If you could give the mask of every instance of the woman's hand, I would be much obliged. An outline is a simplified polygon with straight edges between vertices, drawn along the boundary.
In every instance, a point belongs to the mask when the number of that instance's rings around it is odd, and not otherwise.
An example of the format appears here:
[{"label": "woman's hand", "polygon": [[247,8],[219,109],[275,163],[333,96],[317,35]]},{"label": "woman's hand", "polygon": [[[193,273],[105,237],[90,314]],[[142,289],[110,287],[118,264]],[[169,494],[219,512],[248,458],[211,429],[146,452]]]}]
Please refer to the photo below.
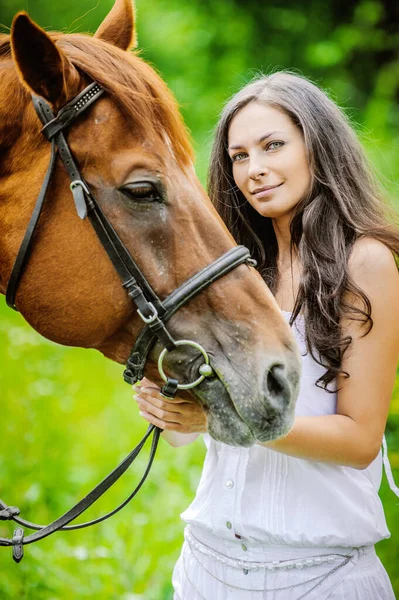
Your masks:
[{"label": "woman's hand", "polygon": [[136,400],[140,409],[140,415],[150,423],[155,425],[163,430],[173,431],[186,434],[206,432],[206,415],[202,408],[193,401],[185,400],[178,397],[169,400],[160,393],[160,388],[155,384],[144,377],[140,382],[133,387],[135,400]]}]

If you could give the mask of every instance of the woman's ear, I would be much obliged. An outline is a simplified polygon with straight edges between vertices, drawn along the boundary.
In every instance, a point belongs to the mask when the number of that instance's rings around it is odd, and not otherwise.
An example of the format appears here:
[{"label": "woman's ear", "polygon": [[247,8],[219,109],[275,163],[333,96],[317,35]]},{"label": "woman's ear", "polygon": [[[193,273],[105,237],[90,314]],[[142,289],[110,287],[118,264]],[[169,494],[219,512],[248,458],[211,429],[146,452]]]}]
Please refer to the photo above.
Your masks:
[{"label": "woman's ear", "polygon": [[137,46],[135,26],[134,11],[132,0],[116,0],[112,9],[98,29],[94,36],[117,47],[126,51]]},{"label": "woman's ear", "polygon": [[77,93],[80,80],[78,72],[66,56],[55,44],[51,37],[35,23],[29,17],[25,12],[21,12],[14,18],[11,31],[11,45],[14,62],[21,81],[34,93],[43,97],[53,105],[61,106]]}]

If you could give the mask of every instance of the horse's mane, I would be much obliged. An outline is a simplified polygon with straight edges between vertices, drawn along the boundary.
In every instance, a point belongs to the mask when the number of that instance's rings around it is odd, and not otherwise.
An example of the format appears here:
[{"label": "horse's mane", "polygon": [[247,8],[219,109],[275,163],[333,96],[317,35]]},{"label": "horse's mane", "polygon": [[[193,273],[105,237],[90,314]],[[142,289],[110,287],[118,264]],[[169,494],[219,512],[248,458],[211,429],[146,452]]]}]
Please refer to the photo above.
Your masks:
[{"label": "horse's mane", "polygon": [[[154,129],[160,136],[164,133],[169,139],[177,160],[184,165],[193,159],[193,153],[188,134],[177,107],[177,103],[166,85],[153,69],[134,53],[125,52],[97,38],[82,34],[71,34],[49,33],[51,37],[68,57],[71,63],[80,71],[99,83],[115,101],[126,116],[133,121],[135,127],[144,133]],[[13,90],[13,107],[23,109],[29,96],[20,83],[19,87],[22,93],[16,94],[15,86],[17,77],[15,70],[13,70],[14,81],[10,83]],[[2,60],[11,58],[10,36],[0,33],[0,76]],[[19,107],[14,104],[22,103]]]}]

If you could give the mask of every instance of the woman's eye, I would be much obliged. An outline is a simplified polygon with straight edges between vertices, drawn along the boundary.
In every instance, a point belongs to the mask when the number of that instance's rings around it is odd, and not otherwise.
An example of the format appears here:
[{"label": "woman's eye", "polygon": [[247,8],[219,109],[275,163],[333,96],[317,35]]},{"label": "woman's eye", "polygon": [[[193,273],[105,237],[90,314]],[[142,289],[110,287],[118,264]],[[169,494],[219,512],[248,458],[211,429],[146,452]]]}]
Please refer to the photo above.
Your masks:
[{"label": "woman's eye", "polygon": [[278,149],[279,148],[286,144],[282,141],[273,141],[267,145],[267,150],[271,149],[272,150]]},{"label": "woman's eye", "polygon": [[231,157],[232,162],[236,162],[240,160],[241,160],[247,156],[246,153],[242,152],[236,154]]},{"label": "woman's eye", "polygon": [[130,198],[134,200],[157,201],[161,201],[161,195],[159,191],[156,186],[152,183],[148,182],[137,182],[128,184],[120,188],[120,191]]}]

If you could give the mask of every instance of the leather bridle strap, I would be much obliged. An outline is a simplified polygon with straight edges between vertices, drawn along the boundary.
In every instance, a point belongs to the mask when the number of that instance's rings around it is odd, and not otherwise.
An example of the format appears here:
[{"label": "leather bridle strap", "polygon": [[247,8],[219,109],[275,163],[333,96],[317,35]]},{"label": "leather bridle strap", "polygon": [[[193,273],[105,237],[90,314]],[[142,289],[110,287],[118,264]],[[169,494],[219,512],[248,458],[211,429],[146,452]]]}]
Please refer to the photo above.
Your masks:
[{"label": "leather bridle strap", "polygon": [[30,219],[22,242],[16,258],[6,291],[6,302],[9,307],[17,310],[15,306],[15,296],[19,283],[21,274],[26,264],[33,237],[43,206],[51,179],[53,174],[56,161],[56,150],[55,141],[52,141],[51,150],[51,158],[37,201]]},{"label": "leather bridle strap", "polygon": [[[6,292],[6,301],[9,307],[17,310],[15,306],[15,297],[22,274],[28,258],[33,237],[43,206],[55,167],[57,151],[57,139],[51,138],[51,154],[49,166],[31,217],[13,267],[9,280]],[[56,119],[55,118],[49,105],[43,101],[43,107],[47,104],[48,110],[47,116],[41,106],[36,108],[35,102],[40,99],[34,95],[32,98],[38,115],[42,122],[51,125],[56,120],[59,122],[58,127],[64,127],[88,108],[104,91],[101,87],[94,83],[87,87],[71,102],[59,111]],[[79,198],[74,196],[75,202],[78,214],[83,218],[85,209],[84,202],[79,202]],[[72,165],[71,175],[76,177],[79,172],[73,162]],[[65,159],[69,162],[69,156]]]},{"label": "leather bridle strap", "polygon": [[[140,285],[140,290],[135,290],[135,302],[147,317],[151,315],[146,296],[156,306],[159,313],[163,312],[162,304],[157,295],[151,287],[102,211],[83,178],[70,150],[62,129],[68,126],[100,97],[104,91],[96,82],[89,86],[76,98],[62,109],[55,117],[49,104],[40,97],[34,96],[32,98],[35,109],[44,126],[42,132],[51,142],[55,141],[61,159],[71,181],[71,190],[73,195],[78,216],[82,219],[88,216],[97,234],[109,257],[128,291],[136,284]],[[141,288],[146,297],[140,293]]]},{"label": "leather bridle strap", "polygon": [[[88,494],[70,510],[47,526],[40,525],[30,522],[18,517],[19,511],[16,507],[10,507],[0,500],[0,520],[12,520],[21,525],[38,531],[23,538],[19,544],[15,542],[16,529],[13,539],[0,538],[0,546],[12,546],[14,561],[19,562],[23,556],[23,545],[31,544],[44,538],[59,530],[72,530],[81,529],[98,523],[107,519],[122,509],[137,493],[147,478],[155,456],[161,430],[153,425],[150,425],[144,437],[129,455],[103,480]],[[71,526],[66,525],[76,519],[84,512],[116,482],[130,466],[143,447],[146,441],[154,430],[148,465],[139,483],[127,499],[115,509],[107,514],[92,521]]]},{"label": "leather bridle strap", "polygon": [[[170,294],[167,298],[163,300],[164,314],[161,320],[165,323],[185,304],[194,296],[199,293],[216,280],[225,275],[240,265],[244,263],[255,266],[257,262],[250,258],[250,252],[245,246],[236,246],[197,273]],[[139,334],[131,353],[127,361],[127,367],[124,372],[124,378],[127,383],[132,384],[143,378],[145,365],[148,355],[156,340],[156,333],[151,325],[146,325]]]}]

